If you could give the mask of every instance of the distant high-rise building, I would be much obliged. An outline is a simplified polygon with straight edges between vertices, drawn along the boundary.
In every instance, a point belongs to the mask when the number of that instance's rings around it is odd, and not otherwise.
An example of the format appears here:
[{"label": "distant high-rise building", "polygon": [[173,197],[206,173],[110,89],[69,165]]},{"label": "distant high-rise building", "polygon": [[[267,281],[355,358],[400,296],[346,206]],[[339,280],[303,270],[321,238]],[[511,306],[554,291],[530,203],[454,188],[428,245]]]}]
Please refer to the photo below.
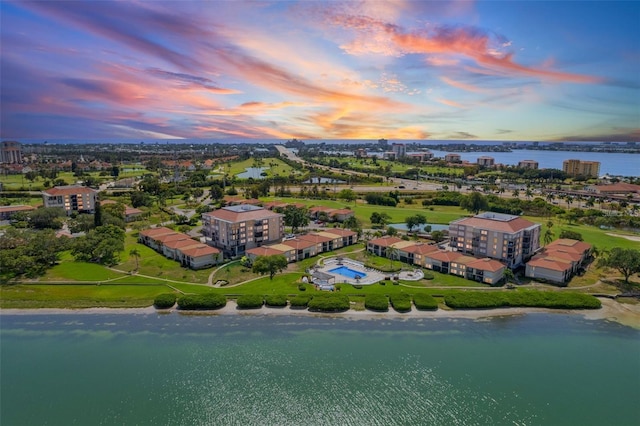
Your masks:
[{"label": "distant high-rise building", "polygon": [[455,163],[461,162],[461,158],[460,154],[450,153],[448,154],[446,154],[444,158],[446,162]]},{"label": "distant high-rise building", "polygon": [[14,141],[2,141],[0,144],[0,163],[17,164],[22,163],[22,154],[21,143]]},{"label": "distant high-rise building", "polygon": [[394,154],[396,159],[398,159],[402,158],[406,156],[406,145],[402,143],[393,143],[392,146],[392,151]]},{"label": "distant high-rise building", "polygon": [[536,161],[532,160],[523,160],[519,161],[518,166],[519,168],[530,169],[538,169],[539,165],[540,164]]},{"label": "distant high-rise building", "polygon": [[478,166],[489,167],[493,167],[495,164],[495,159],[492,157],[486,156],[485,156],[478,157],[477,162]]},{"label": "distant high-rise building", "polygon": [[583,161],[576,159],[571,159],[563,161],[563,171],[571,176],[599,177],[600,162],[594,161]]}]

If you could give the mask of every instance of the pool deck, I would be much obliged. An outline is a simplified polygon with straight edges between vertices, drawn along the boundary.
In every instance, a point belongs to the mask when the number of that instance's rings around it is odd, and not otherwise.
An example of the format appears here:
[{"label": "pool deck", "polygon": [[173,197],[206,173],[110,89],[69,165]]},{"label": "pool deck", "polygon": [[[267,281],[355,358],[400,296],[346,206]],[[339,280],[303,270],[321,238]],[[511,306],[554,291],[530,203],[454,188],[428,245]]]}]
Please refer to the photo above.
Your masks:
[{"label": "pool deck", "polygon": [[[425,277],[421,269],[416,269],[394,273],[385,273],[375,269],[366,267],[361,263],[350,259],[344,258],[339,259],[335,256],[324,260],[323,265],[319,266],[317,270],[324,273],[335,276],[335,283],[343,283],[359,285],[369,285],[377,283],[384,280],[388,277],[392,279],[397,276],[400,280],[413,281],[417,281]],[[345,266],[357,272],[362,272],[365,277],[360,279],[353,279],[330,271],[340,266]]]}]

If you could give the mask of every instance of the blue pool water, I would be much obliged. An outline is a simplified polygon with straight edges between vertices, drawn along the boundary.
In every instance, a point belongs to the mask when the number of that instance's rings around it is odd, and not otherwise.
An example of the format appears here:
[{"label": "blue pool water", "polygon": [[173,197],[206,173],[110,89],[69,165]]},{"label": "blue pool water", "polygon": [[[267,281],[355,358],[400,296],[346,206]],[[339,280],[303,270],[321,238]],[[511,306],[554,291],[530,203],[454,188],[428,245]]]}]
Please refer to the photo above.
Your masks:
[{"label": "blue pool water", "polygon": [[355,279],[357,275],[361,278],[365,278],[367,275],[366,273],[354,270],[349,268],[345,266],[340,266],[340,267],[330,270],[329,272],[342,275],[348,278]]}]

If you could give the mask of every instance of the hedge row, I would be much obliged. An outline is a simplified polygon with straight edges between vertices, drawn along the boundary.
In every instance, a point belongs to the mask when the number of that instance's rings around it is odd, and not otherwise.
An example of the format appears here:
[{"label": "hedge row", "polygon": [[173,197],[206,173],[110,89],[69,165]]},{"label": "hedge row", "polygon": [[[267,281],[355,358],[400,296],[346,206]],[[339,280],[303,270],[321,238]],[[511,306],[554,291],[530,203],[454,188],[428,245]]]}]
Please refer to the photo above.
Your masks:
[{"label": "hedge row", "polygon": [[265,297],[265,303],[267,306],[274,307],[283,307],[287,305],[287,297],[283,295],[268,295],[266,296]]},{"label": "hedge row", "polygon": [[217,309],[226,306],[226,300],[225,296],[213,293],[207,293],[209,294],[185,295],[180,297],[177,301],[179,308],[184,310]]},{"label": "hedge row", "polygon": [[307,308],[309,302],[311,298],[311,296],[303,295],[305,296],[299,295],[298,296],[294,296],[289,299],[290,307],[293,308]]},{"label": "hedge row", "polygon": [[174,306],[176,302],[176,295],[173,293],[165,293],[159,295],[155,297],[153,306],[159,309],[165,309],[170,308]]},{"label": "hedge row", "polygon": [[506,307],[537,307],[557,309],[597,309],[601,307],[601,302],[595,297],[587,294],[568,292],[547,292],[524,290],[513,292],[462,292],[450,294],[445,296],[445,302],[447,306],[456,309],[472,309]]},{"label": "hedge row", "polygon": [[413,302],[417,310],[438,310],[438,303],[434,297],[428,294],[418,293],[413,296]]},{"label": "hedge row", "polygon": [[368,294],[365,296],[365,300],[364,304],[365,308],[371,310],[380,312],[384,312],[388,311],[389,301],[385,295],[377,294]]},{"label": "hedge row", "polygon": [[393,295],[390,297],[390,301],[393,308],[398,312],[407,312],[411,311],[411,299],[409,295],[405,293],[401,293],[399,294]]},{"label": "hedge row", "polygon": [[261,295],[247,294],[238,297],[236,301],[238,308],[245,309],[253,309],[262,308],[264,301]]},{"label": "hedge row", "polygon": [[349,299],[347,295],[333,293],[315,294],[308,304],[308,308],[312,311],[327,312],[339,312],[348,310],[350,307]]}]

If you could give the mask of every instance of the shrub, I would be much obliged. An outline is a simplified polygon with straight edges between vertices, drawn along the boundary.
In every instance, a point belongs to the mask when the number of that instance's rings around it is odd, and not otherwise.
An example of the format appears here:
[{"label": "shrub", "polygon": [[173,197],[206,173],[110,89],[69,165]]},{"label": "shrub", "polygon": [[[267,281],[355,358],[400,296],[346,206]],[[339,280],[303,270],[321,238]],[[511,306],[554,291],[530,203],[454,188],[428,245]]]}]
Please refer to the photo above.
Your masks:
[{"label": "shrub", "polygon": [[361,285],[353,285],[351,286],[355,289],[361,289],[364,287]]},{"label": "shrub", "polygon": [[433,280],[434,278],[434,274],[431,272],[425,271],[424,274],[424,279],[429,280]]},{"label": "shrub", "polygon": [[309,309],[313,311],[328,312],[339,312],[348,310],[350,306],[348,296],[340,294],[330,293],[327,293],[314,295],[308,304]]},{"label": "shrub", "polygon": [[512,292],[456,292],[448,294],[445,298],[445,303],[449,306],[455,309],[477,309],[503,307],[538,307],[556,309],[597,309],[601,307],[601,302],[595,297],[587,294],[568,292],[554,292],[523,290]]},{"label": "shrub", "polygon": [[261,295],[249,294],[245,294],[247,295],[242,295],[238,297],[237,302],[238,308],[245,309],[252,309],[261,308],[263,305],[263,298]]},{"label": "shrub", "polygon": [[184,295],[177,299],[178,307],[183,310],[205,310],[218,309],[226,306],[226,298],[222,295],[211,293],[206,294]]},{"label": "shrub", "polygon": [[165,309],[170,308],[174,306],[176,302],[176,295],[173,293],[164,293],[166,294],[161,294],[155,297],[153,305],[158,309]]},{"label": "shrub", "polygon": [[411,311],[411,299],[409,295],[405,293],[401,293],[399,294],[395,294],[390,297],[390,302],[393,308],[398,312],[407,312]]},{"label": "shrub", "polygon": [[298,286],[299,291],[306,291],[306,287],[305,284],[301,283]]},{"label": "shrub", "polygon": [[290,298],[289,301],[291,308],[307,308],[309,302],[311,298],[311,296],[306,296],[298,295]]},{"label": "shrub", "polygon": [[365,308],[370,310],[384,312],[388,311],[389,302],[386,296],[377,294],[367,294],[365,297],[365,303],[364,301]]},{"label": "shrub", "polygon": [[438,303],[434,297],[428,294],[419,293],[414,295],[413,296],[413,302],[417,310],[438,310]]},{"label": "shrub", "polygon": [[269,295],[265,296],[265,303],[267,306],[274,307],[283,307],[287,305],[287,300],[286,296],[282,295]]}]

